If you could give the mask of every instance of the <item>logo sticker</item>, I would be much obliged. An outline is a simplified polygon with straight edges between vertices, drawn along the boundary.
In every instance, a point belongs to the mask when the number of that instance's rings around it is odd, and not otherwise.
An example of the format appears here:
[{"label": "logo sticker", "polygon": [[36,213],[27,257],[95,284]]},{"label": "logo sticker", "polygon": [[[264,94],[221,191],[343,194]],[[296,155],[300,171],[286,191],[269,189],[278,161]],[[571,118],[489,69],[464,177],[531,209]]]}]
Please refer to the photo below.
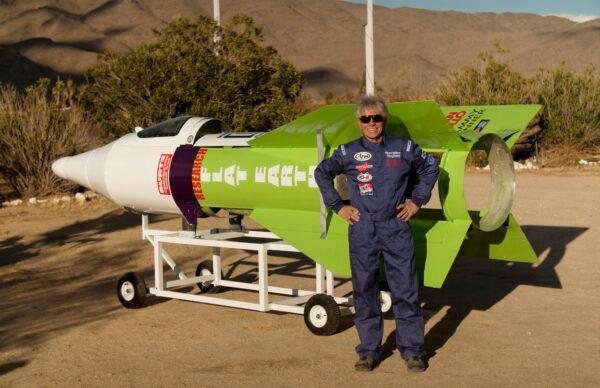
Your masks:
[{"label": "logo sticker", "polygon": [[390,168],[397,168],[401,166],[402,164],[402,160],[400,159],[387,159],[386,162],[387,167]]},{"label": "logo sticker", "polygon": [[373,187],[372,183],[360,183],[358,184],[360,195],[365,196],[369,195],[373,195]]},{"label": "logo sticker", "polygon": [[368,152],[359,152],[355,154],[354,155],[354,159],[360,162],[363,162],[371,159],[372,157],[372,155]]},{"label": "logo sticker", "polygon": [[201,148],[198,152],[192,165],[192,186],[193,192],[197,200],[205,200],[205,196],[203,192],[202,185],[202,167],[203,161],[207,152],[207,148]]},{"label": "logo sticker", "polygon": [[157,185],[159,194],[164,195],[171,195],[170,187],[169,182],[169,171],[171,162],[173,155],[171,154],[162,154],[159,160],[157,170]]},{"label": "logo sticker", "polygon": [[373,165],[369,164],[367,163],[369,162],[365,162],[359,166],[356,166],[356,169],[360,172],[362,173],[367,171],[369,169],[373,167]]},{"label": "logo sticker", "polygon": [[369,182],[371,181],[373,177],[370,173],[366,172],[364,173],[358,174],[357,179],[360,182]]},{"label": "logo sticker", "polygon": [[476,126],[474,129],[474,131],[478,133],[482,131],[489,122],[489,120],[481,120]]}]

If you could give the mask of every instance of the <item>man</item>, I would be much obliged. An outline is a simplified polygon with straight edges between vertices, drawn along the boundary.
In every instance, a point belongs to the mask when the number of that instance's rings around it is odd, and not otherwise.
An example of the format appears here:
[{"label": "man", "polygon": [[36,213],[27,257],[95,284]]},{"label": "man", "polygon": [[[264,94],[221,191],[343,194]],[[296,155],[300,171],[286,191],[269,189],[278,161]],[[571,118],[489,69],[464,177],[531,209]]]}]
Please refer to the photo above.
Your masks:
[{"label": "man", "polygon": [[[349,243],[355,313],[354,321],[359,335],[360,343],[355,349],[359,357],[354,369],[361,371],[370,371],[375,368],[381,356],[381,344],[383,333],[383,319],[380,306],[380,292],[378,282],[380,260],[383,255],[387,280],[391,293],[396,325],[396,344],[409,370],[423,372],[426,367],[423,357],[424,325],[420,307],[412,231],[408,222],[429,199],[439,172],[436,160],[408,139],[388,136],[384,132],[387,121],[387,107],[381,98],[369,96],[359,98],[356,107],[356,115],[362,134],[361,138],[340,146],[329,159],[323,160],[315,170],[315,178],[327,207],[349,222]],[[332,182],[336,176],[343,173],[347,176],[351,205],[344,205]]]}]

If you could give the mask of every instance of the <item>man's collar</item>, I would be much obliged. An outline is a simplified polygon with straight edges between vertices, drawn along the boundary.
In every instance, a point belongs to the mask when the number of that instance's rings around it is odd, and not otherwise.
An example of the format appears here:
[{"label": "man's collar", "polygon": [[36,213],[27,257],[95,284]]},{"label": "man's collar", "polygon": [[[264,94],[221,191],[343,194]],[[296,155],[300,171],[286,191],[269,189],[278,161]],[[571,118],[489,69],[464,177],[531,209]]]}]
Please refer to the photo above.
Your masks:
[{"label": "man's collar", "polygon": [[372,142],[366,139],[364,135],[362,136],[360,140],[363,147],[375,150],[385,146],[386,142],[386,138],[387,136],[383,132],[381,142],[378,143]]}]

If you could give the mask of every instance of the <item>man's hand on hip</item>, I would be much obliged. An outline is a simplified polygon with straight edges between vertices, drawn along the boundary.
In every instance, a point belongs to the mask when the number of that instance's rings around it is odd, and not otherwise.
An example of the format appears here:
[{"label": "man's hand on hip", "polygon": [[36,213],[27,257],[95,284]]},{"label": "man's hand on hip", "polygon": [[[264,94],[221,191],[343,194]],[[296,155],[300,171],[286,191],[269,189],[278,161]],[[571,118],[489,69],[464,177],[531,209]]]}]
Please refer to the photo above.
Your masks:
[{"label": "man's hand on hip", "polygon": [[352,226],[353,222],[358,222],[360,219],[360,215],[358,209],[354,207],[349,205],[345,205],[339,210],[337,214],[341,217],[347,221],[348,221]]},{"label": "man's hand on hip", "polygon": [[402,204],[400,204],[396,207],[399,212],[396,216],[396,217],[401,219],[406,222],[408,222],[419,210],[419,208],[412,200],[408,199]]}]

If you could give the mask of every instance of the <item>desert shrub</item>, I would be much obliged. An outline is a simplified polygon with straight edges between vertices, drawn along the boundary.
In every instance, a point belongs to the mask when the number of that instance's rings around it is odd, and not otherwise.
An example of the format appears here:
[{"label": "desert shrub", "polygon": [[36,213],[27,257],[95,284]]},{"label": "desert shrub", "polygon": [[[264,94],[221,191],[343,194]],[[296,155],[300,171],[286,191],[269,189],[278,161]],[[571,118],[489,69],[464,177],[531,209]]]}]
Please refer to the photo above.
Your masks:
[{"label": "desert shrub", "polygon": [[47,194],[72,188],[72,185],[54,175],[51,169],[52,162],[60,157],[82,152],[93,143],[91,135],[92,129],[90,120],[75,99],[75,88],[71,82],[58,82],[51,88],[49,79],[41,79],[37,84],[26,89],[24,95],[11,86],[0,86],[0,173],[16,195],[25,197]]},{"label": "desert shrub", "polygon": [[[226,122],[235,130],[268,130],[278,126],[293,118],[293,103],[301,89],[300,73],[288,62],[282,59],[274,48],[261,45],[263,33],[248,16],[237,15],[223,28],[218,27],[213,20],[203,15],[193,22],[186,19],[175,20],[162,29],[154,32],[157,38],[156,43],[139,46],[133,53],[126,55],[108,53],[103,58],[103,62],[88,73],[90,81],[83,94],[83,100],[95,113],[95,118],[102,126],[105,133],[114,137],[130,131],[136,126],[146,126],[179,115],[186,114],[215,117]],[[221,38],[215,42],[213,38],[216,32]]]},{"label": "desert shrub", "polygon": [[580,149],[600,151],[600,77],[591,69],[586,70],[583,74],[577,74],[565,68],[560,68],[553,70],[541,70],[532,81],[533,88],[536,94],[536,102],[544,106],[541,125],[544,129],[543,140],[545,145],[554,146],[568,144]]},{"label": "desert shrub", "polygon": [[439,84],[434,97],[440,104],[449,105],[502,104],[529,104],[534,103],[543,105],[539,124],[542,129],[540,138],[541,146],[545,148],[563,145],[582,150],[600,150],[600,78],[594,70],[590,69],[581,74],[565,68],[549,70],[540,69],[534,77],[527,78],[511,68],[510,64],[499,60],[489,53],[479,54],[480,66],[467,68],[450,74]]}]

